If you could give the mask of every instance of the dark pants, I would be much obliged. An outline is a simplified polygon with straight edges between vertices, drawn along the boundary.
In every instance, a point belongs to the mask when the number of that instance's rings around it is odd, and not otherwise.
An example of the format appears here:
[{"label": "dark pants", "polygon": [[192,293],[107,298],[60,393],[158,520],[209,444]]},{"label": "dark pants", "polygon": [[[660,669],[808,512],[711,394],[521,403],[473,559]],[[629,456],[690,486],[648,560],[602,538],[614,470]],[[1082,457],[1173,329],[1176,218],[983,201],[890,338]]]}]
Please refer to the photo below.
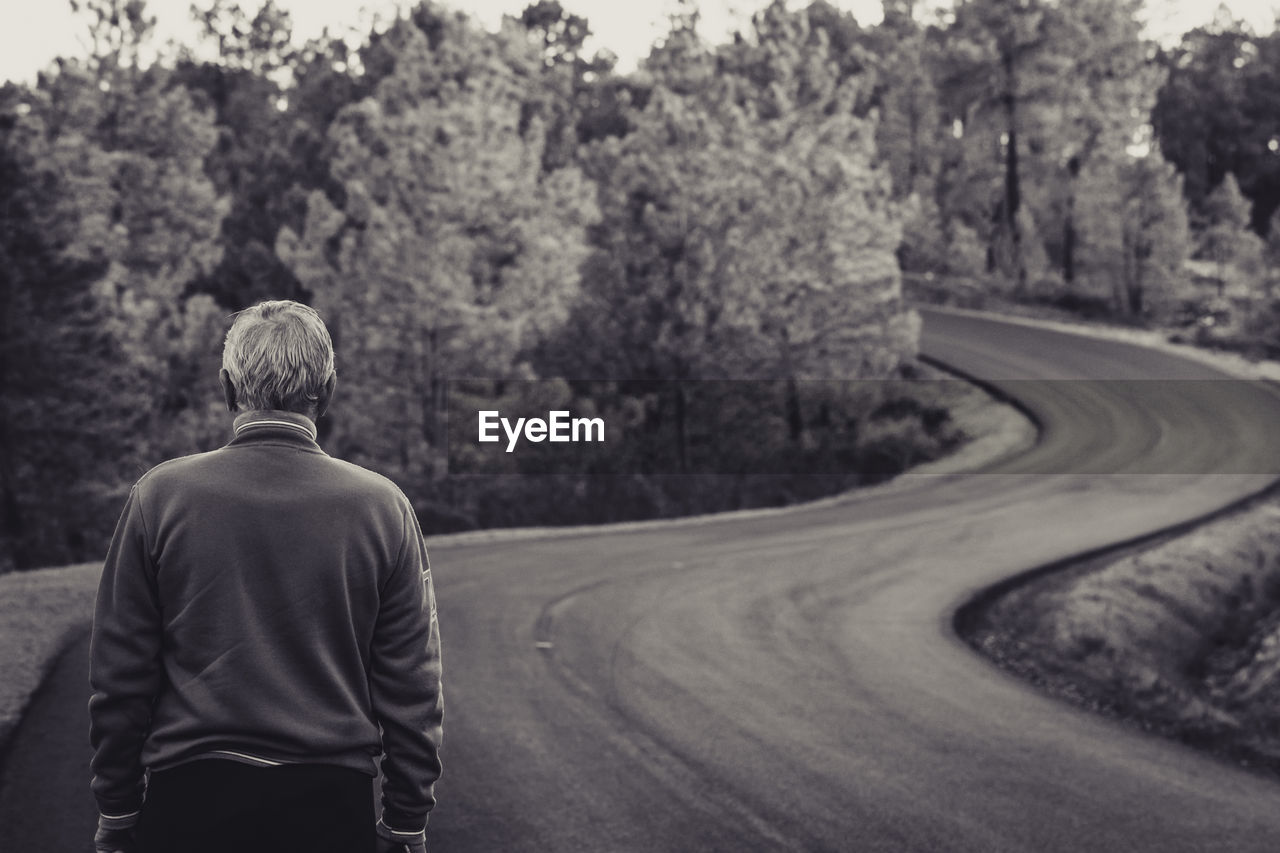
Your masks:
[{"label": "dark pants", "polygon": [[151,774],[137,832],[139,853],[365,853],[374,853],[376,837],[372,777],[354,770],[322,765],[252,766],[229,760],[203,759]]}]

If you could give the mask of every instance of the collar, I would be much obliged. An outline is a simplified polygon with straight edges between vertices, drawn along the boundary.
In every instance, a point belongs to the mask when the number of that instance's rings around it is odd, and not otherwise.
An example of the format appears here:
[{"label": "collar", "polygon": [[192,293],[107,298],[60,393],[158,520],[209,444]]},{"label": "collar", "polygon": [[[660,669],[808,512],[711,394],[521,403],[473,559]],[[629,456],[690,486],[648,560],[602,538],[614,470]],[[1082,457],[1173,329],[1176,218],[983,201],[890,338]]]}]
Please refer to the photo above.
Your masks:
[{"label": "collar", "polygon": [[254,410],[239,414],[235,419],[233,425],[234,435],[236,439],[255,433],[265,433],[269,431],[291,433],[303,436],[313,442],[317,439],[317,428],[310,418],[298,413],[280,410]]}]

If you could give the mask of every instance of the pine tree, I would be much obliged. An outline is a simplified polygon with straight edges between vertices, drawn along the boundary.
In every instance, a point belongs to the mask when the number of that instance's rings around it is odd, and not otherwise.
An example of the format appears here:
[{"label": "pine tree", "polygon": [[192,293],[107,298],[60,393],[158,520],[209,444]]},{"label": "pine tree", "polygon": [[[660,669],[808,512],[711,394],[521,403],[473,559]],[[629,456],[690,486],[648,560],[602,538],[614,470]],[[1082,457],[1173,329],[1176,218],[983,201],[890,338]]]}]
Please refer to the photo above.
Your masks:
[{"label": "pine tree", "polygon": [[[788,384],[793,404],[796,381],[809,377],[888,377],[915,354],[918,320],[902,305],[900,275],[895,255],[901,231],[888,171],[875,168],[875,121],[854,114],[868,81],[842,78],[822,32],[777,2],[755,16],[753,33],[712,54],[681,21],[645,64],[645,78],[652,86],[643,107],[630,114],[631,133],[595,143],[583,157],[589,174],[599,183],[602,215],[574,324],[581,362],[608,377],[651,380],[772,377]],[[682,443],[682,410],[677,383],[676,434]]]},{"label": "pine tree", "polygon": [[1280,208],[1270,218],[1267,234],[1265,255],[1268,265],[1273,273],[1280,271]]},{"label": "pine tree", "polygon": [[1161,152],[1185,174],[1187,196],[1196,217],[1203,215],[1203,203],[1228,172],[1233,174],[1246,198],[1252,202],[1250,223],[1255,233],[1262,234],[1273,211],[1280,207],[1280,160],[1272,142],[1280,137],[1280,33],[1275,31],[1260,37],[1245,22],[1235,19],[1224,5],[1209,25],[1186,33],[1178,46],[1160,55],[1168,74],[1151,117]]},{"label": "pine tree", "polygon": [[338,453],[396,474],[413,494],[422,494],[426,477],[444,462],[444,384],[449,377],[529,377],[526,355],[565,319],[578,283],[578,267],[585,255],[585,229],[597,218],[593,190],[574,167],[543,172],[545,133],[537,120],[526,122],[530,83],[539,76],[543,59],[514,20],[495,36],[480,32],[464,17],[423,5],[412,15],[431,19],[437,29],[430,37],[412,19],[401,19],[380,42],[395,66],[370,96],[341,110],[329,131],[332,173],[341,186],[337,205],[319,190],[310,194],[303,230],[282,229],[276,251],[308,290],[334,333],[346,404],[333,414],[329,441]]},{"label": "pine tree", "polygon": [[6,88],[1,157],[5,165],[2,248],[5,259],[3,356],[0,360],[0,440],[4,445],[4,523],[15,563],[21,566],[100,555],[127,488],[143,470],[167,456],[206,448],[222,423],[216,414],[216,346],[221,319],[208,298],[186,296],[187,285],[217,262],[216,234],[225,208],[203,172],[203,159],[214,139],[210,117],[196,109],[185,89],[171,85],[165,68],[135,64],[150,25],[141,3],[88,3],[96,52],[87,62],[61,61],[32,88]]},{"label": "pine tree", "polygon": [[1041,150],[1039,180],[1058,201],[1052,207],[1055,235],[1050,241],[1064,281],[1070,286],[1090,255],[1089,247],[1081,245],[1076,209],[1083,175],[1091,169],[1109,170],[1109,163],[1131,160],[1129,152],[1140,140],[1164,74],[1153,60],[1154,46],[1142,36],[1142,0],[1062,0],[1058,7],[1059,47],[1071,55],[1070,84],[1059,89],[1059,97],[1042,111],[1041,132],[1037,147]]},{"label": "pine tree", "polygon": [[1035,137],[1039,109],[1059,97],[1058,92],[1069,79],[1070,57],[1062,50],[1057,9],[1045,0],[964,0],[956,5],[953,23],[941,34],[946,43],[939,88],[947,105],[947,116],[964,135],[965,167],[971,174],[969,195],[993,184],[998,189],[990,203],[991,271],[998,269],[1012,282],[1015,293],[1025,293],[1030,279],[1020,208],[1025,204],[1024,159],[1027,149],[1024,137]]},{"label": "pine tree", "polygon": [[897,0],[885,4],[884,20],[871,35],[876,46],[875,59],[877,124],[876,147],[891,176],[895,197],[904,203],[903,238],[897,254],[905,272],[945,272],[948,261],[945,227],[938,201],[939,180],[943,147],[938,95],[933,79],[936,58],[922,26],[915,20],[911,0]]},{"label": "pine tree", "polygon": [[1264,241],[1250,230],[1251,204],[1242,194],[1234,176],[1228,172],[1221,183],[1204,199],[1202,220],[1199,224],[1196,253],[1199,258],[1213,262],[1216,266],[1219,285],[1219,295],[1223,295],[1228,285],[1237,281],[1250,294],[1256,289],[1264,270]]},{"label": "pine tree", "polygon": [[1101,277],[1108,281],[1116,313],[1137,318],[1168,306],[1179,293],[1191,241],[1187,210],[1182,194],[1182,179],[1174,167],[1155,152],[1115,163],[1109,169],[1095,168],[1083,177],[1079,215],[1083,238],[1089,245]]},{"label": "pine tree", "polygon": [[604,218],[584,296],[602,325],[595,333],[609,375],[659,379],[746,377],[884,376],[915,354],[915,322],[901,304],[900,276],[894,253],[901,231],[887,172],[875,168],[875,123],[852,112],[865,80],[840,80],[822,31],[812,29],[805,17],[776,3],[756,15],[752,38],[724,48],[714,59],[687,30],[675,30],[646,66],[655,87],[644,109],[634,113],[632,134],[598,144],[586,157],[590,174],[600,183]]}]

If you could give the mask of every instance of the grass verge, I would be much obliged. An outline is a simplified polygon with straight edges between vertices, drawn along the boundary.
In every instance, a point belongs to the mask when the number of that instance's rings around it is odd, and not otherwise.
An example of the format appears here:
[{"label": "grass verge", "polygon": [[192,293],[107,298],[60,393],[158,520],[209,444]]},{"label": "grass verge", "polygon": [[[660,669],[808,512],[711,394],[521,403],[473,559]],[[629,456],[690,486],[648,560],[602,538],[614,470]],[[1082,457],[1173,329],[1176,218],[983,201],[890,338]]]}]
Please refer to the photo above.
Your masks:
[{"label": "grass verge", "polygon": [[[50,569],[0,574],[0,753],[1,757],[32,695],[61,653],[88,628],[101,569],[100,562]],[[87,703],[89,687],[85,685],[85,699]]]}]

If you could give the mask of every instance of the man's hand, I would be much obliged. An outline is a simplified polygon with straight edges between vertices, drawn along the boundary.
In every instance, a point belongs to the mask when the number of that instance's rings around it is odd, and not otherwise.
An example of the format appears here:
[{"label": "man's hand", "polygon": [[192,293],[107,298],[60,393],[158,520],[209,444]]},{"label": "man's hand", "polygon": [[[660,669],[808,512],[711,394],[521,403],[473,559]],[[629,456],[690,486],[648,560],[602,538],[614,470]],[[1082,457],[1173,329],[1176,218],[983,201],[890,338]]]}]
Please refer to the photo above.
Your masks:
[{"label": "man's hand", "polygon": [[426,853],[425,832],[407,833],[390,829],[386,824],[379,820],[376,826],[377,836],[376,853]]},{"label": "man's hand", "polygon": [[100,826],[94,836],[95,853],[135,853],[136,849],[134,828],[116,829],[104,828]]}]

